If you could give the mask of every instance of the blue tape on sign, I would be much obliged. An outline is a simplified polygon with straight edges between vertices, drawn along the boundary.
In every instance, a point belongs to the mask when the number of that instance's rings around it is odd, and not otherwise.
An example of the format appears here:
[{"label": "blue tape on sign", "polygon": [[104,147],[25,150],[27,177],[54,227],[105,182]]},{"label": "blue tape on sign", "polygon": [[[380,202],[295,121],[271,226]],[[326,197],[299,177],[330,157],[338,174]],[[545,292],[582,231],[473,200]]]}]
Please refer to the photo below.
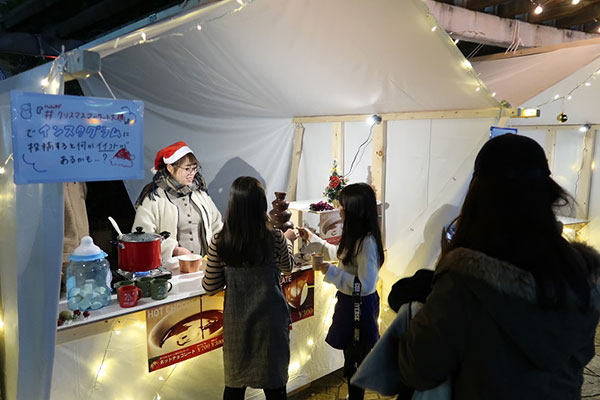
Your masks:
[{"label": "blue tape on sign", "polygon": [[519,129],[515,128],[508,128],[491,126],[490,129],[490,139],[499,136],[506,134],[517,134]]},{"label": "blue tape on sign", "polygon": [[11,112],[14,167],[14,180],[16,184],[142,179],[144,175],[143,164],[143,102],[139,101],[105,99],[79,96],[53,95],[11,91]]}]

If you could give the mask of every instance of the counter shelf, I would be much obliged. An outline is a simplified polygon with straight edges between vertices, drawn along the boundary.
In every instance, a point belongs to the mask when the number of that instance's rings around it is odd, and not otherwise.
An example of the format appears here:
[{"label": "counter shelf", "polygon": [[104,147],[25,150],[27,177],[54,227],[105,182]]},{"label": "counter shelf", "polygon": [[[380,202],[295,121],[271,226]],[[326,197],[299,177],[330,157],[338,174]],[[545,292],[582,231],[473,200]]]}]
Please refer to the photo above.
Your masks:
[{"label": "counter shelf", "polygon": [[[116,294],[111,295],[111,301],[109,305],[96,310],[89,310],[91,315],[87,318],[80,317],[77,321],[72,321],[61,326],[57,327],[57,342],[64,342],[66,331],[81,327],[85,325],[104,321],[106,323],[113,319],[117,319],[126,315],[131,314],[150,308],[206,294],[202,286],[202,277],[205,275],[203,271],[181,274],[176,270],[172,272],[172,277],[169,281],[172,283],[173,287],[166,298],[161,300],[155,300],[149,297],[143,297],[139,299],[136,306],[128,308],[121,308]],[[59,313],[64,310],[68,310],[66,298],[59,300],[58,309]],[[71,339],[80,338],[79,334]]]}]

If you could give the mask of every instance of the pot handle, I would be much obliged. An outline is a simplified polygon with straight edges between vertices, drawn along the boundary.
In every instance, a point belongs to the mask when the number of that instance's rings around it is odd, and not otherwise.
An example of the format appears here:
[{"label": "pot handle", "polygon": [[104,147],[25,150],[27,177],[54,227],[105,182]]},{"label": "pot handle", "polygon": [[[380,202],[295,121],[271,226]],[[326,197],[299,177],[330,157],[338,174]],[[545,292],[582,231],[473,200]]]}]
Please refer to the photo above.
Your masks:
[{"label": "pot handle", "polygon": [[112,240],[110,240],[109,243],[110,243],[117,246],[121,249],[125,249],[125,245],[122,243],[118,241]]},{"label": "pot handle", "polygon": [[164,232],[160,232],[160,236],[164,237],[163,238],[163,240],[168,239],[170,237],[171,233],[167,231],[162,231]]}]

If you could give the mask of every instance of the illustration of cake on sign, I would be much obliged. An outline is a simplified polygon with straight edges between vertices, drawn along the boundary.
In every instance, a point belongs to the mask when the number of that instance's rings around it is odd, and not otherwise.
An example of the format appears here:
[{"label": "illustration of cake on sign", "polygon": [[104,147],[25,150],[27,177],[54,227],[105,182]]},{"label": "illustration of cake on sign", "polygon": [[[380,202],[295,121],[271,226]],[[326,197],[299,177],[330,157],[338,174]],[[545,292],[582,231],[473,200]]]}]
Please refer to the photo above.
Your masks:
[{"label": "illustration of cake on sign", "polygon": [[130,168],[133,166],[133,161],[136,157],[130,153],[126,148],[121,148],[112,158],[109,163],[114,166],[120,166]]}]

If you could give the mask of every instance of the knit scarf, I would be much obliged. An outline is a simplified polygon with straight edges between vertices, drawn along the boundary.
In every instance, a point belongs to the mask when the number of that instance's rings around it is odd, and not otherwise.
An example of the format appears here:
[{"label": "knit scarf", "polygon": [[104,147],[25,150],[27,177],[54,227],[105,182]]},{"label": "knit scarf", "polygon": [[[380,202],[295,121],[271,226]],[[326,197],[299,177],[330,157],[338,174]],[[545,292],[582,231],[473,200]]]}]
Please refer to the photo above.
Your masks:
[{"label": "knit scarf", "polygon": [[157,188],[160,188],[164,190],[169,194],[177,198],[188,195],[197,190],[206,190],[206,184],[201,174],[197,173],[191,185],[182,185],[170,174],[166,168],[160,168],[153,177],[153,181],[144,187],[135,204],[136,209],[140,205],[146,197],[150,197],[152,201],[157,194]]}]

